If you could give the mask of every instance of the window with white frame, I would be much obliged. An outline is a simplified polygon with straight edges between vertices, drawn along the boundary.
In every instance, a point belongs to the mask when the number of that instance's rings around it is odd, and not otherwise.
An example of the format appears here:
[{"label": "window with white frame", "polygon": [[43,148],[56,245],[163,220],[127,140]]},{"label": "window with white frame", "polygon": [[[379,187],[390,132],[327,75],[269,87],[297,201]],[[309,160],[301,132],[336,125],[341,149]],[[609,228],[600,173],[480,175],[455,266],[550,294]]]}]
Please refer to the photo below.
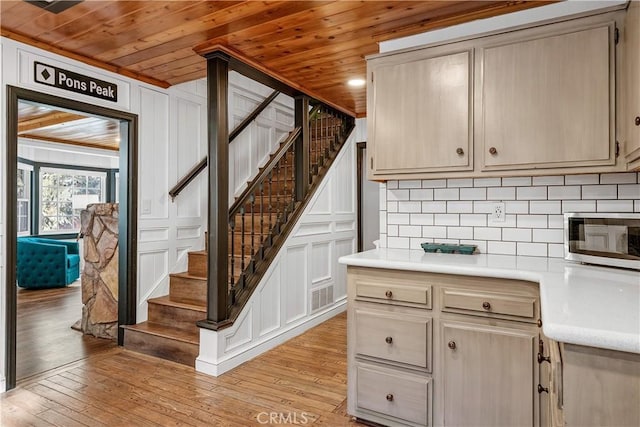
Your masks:
[{"label": "window with white frame", "polygon": [[31,235],[31,173],[33,169],[31,166],[20,163],[17,166],[17,232],[18,236]]},{"label": "window with white frame", "polygon": [[71,233],[80,231],[80,213],[88,204],[106,201],[106,173],[81,170],[46,168],[41,168],[40,173],[40,234],[63,233]]}]

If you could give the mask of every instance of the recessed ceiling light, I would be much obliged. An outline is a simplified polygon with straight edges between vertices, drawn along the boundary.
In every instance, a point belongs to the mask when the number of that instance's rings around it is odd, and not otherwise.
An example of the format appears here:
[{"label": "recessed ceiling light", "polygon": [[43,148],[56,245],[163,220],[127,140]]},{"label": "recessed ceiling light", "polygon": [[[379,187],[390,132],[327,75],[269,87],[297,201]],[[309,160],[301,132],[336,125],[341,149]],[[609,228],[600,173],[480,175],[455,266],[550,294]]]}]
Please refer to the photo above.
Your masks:
[{"label": "recessed ceiling light", "polygon": [[359,78],[353,78],[355,79],[350,79],[347,83],[349,86],[354,87],[363,87],[366,83],[367,82],[363,79]]}]

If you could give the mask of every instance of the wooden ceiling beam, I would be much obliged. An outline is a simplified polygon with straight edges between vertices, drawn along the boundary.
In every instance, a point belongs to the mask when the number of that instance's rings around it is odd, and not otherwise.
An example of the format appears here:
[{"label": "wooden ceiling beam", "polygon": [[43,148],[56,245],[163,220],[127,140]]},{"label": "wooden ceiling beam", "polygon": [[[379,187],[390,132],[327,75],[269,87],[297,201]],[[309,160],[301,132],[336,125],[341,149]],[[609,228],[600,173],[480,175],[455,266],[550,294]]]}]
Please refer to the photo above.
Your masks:
[{"label": "wooden ceiling beam", "polygon": [[47,142],[58,143],[76,146],[114,151],[119,151],[119,144],[115,147],[110,140],[105,140],[104,143],[90,143],[83,141],[74,140],[70,139],[65,139],[39,135],[35,134],[24,134],[18,136],[21,138]]},{"label": "wooden ceiling beam", "polygon": [[87,118],[87,116],[76,114],[60,111],[52,111],[52,112],[35,117],[23,120],[19,119],[18,128],[18,134],[50,126]]}]

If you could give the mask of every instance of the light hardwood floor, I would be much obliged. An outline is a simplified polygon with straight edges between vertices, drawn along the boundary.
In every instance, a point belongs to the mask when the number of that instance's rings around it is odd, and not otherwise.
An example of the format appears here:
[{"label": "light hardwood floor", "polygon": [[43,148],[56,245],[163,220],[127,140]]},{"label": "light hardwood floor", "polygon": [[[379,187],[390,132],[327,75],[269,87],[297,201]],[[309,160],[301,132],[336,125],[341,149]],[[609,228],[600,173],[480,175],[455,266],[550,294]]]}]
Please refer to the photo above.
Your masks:
[{"label": "light hardwood floor", "polygon": [[273,423],[323,426],[359,425],[346,416],[346,314],[341,314],[274,349],[217,378],[195,372],[193,368],[129,351],[122,348],[112,348],[22,382],[19,387],[0,396],[0,425],[5,426],[157,426],[235,426],[268,425],[271,416]]},{"label": "light hardwood floor", "polygon": [[115,342],[84,335],[78,331],[70,329],[72,325],[82,317],[82,307],[80,282],[77,281],[67,287],[35,290],[18,288],[17,297],[17,329],[16,378],[20,380],[87,357],[94,353],[115,346]]}]

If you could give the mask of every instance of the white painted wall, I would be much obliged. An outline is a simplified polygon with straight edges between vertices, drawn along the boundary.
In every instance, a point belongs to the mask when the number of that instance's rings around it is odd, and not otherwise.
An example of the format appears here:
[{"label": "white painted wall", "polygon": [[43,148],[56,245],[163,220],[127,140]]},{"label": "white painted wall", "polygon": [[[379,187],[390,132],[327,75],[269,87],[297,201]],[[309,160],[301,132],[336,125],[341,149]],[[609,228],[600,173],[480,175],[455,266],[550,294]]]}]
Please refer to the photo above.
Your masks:
[{"label": "white painted wall", "polygon": [[[172,184],[206,154],[206,92],[202,81],[179,85],[166,90],[96,68],[4,38],[0,38],[0,75],[2,83],[0,90],[0,114],[2,121],[0,140],[6,141],[6,85],[17,86],[62,97],[75,99],[135,114],[139,116],[139,137],[138,300],[138,321],[146,319],[146,300],[149,296],[164,294],[168,289],[168,272],[186,270],[186,251],[202,248],[206,209],[206,191],[203,178],[193,184],[172,204],[167,193]],[[118,103],[96,99],[36,83],[33,79],[33,64],[35,60],[118,84]],[[6,236],[5,223],[6,195],[4,189],[6,177],[6,144],[2,143],[0,147],[0,221],[0,294],[5,296],[6,241],[12,237]],[[5,390],[6,300],[0,297],[0,392]],[[48,153],[49,159],[57,162],[65,153]],[[105,160],[92,155],[92,163],[103,165]],[[33,146],[29,150],[42,150]]]},{"label": "white painted wall", "polygon": [[235,323],[230,327],[218,332],[205,329],[200,329],[200,354],[196,361],[196,370],[213,375],[219,375],[333,316],[346,309],[346,267],[337,263],[338,257],[356,252],[356,159],[355,142],[363,130],[358,128],[365,121],[357,121],[357,129],[352,134],[290,235]]}]

